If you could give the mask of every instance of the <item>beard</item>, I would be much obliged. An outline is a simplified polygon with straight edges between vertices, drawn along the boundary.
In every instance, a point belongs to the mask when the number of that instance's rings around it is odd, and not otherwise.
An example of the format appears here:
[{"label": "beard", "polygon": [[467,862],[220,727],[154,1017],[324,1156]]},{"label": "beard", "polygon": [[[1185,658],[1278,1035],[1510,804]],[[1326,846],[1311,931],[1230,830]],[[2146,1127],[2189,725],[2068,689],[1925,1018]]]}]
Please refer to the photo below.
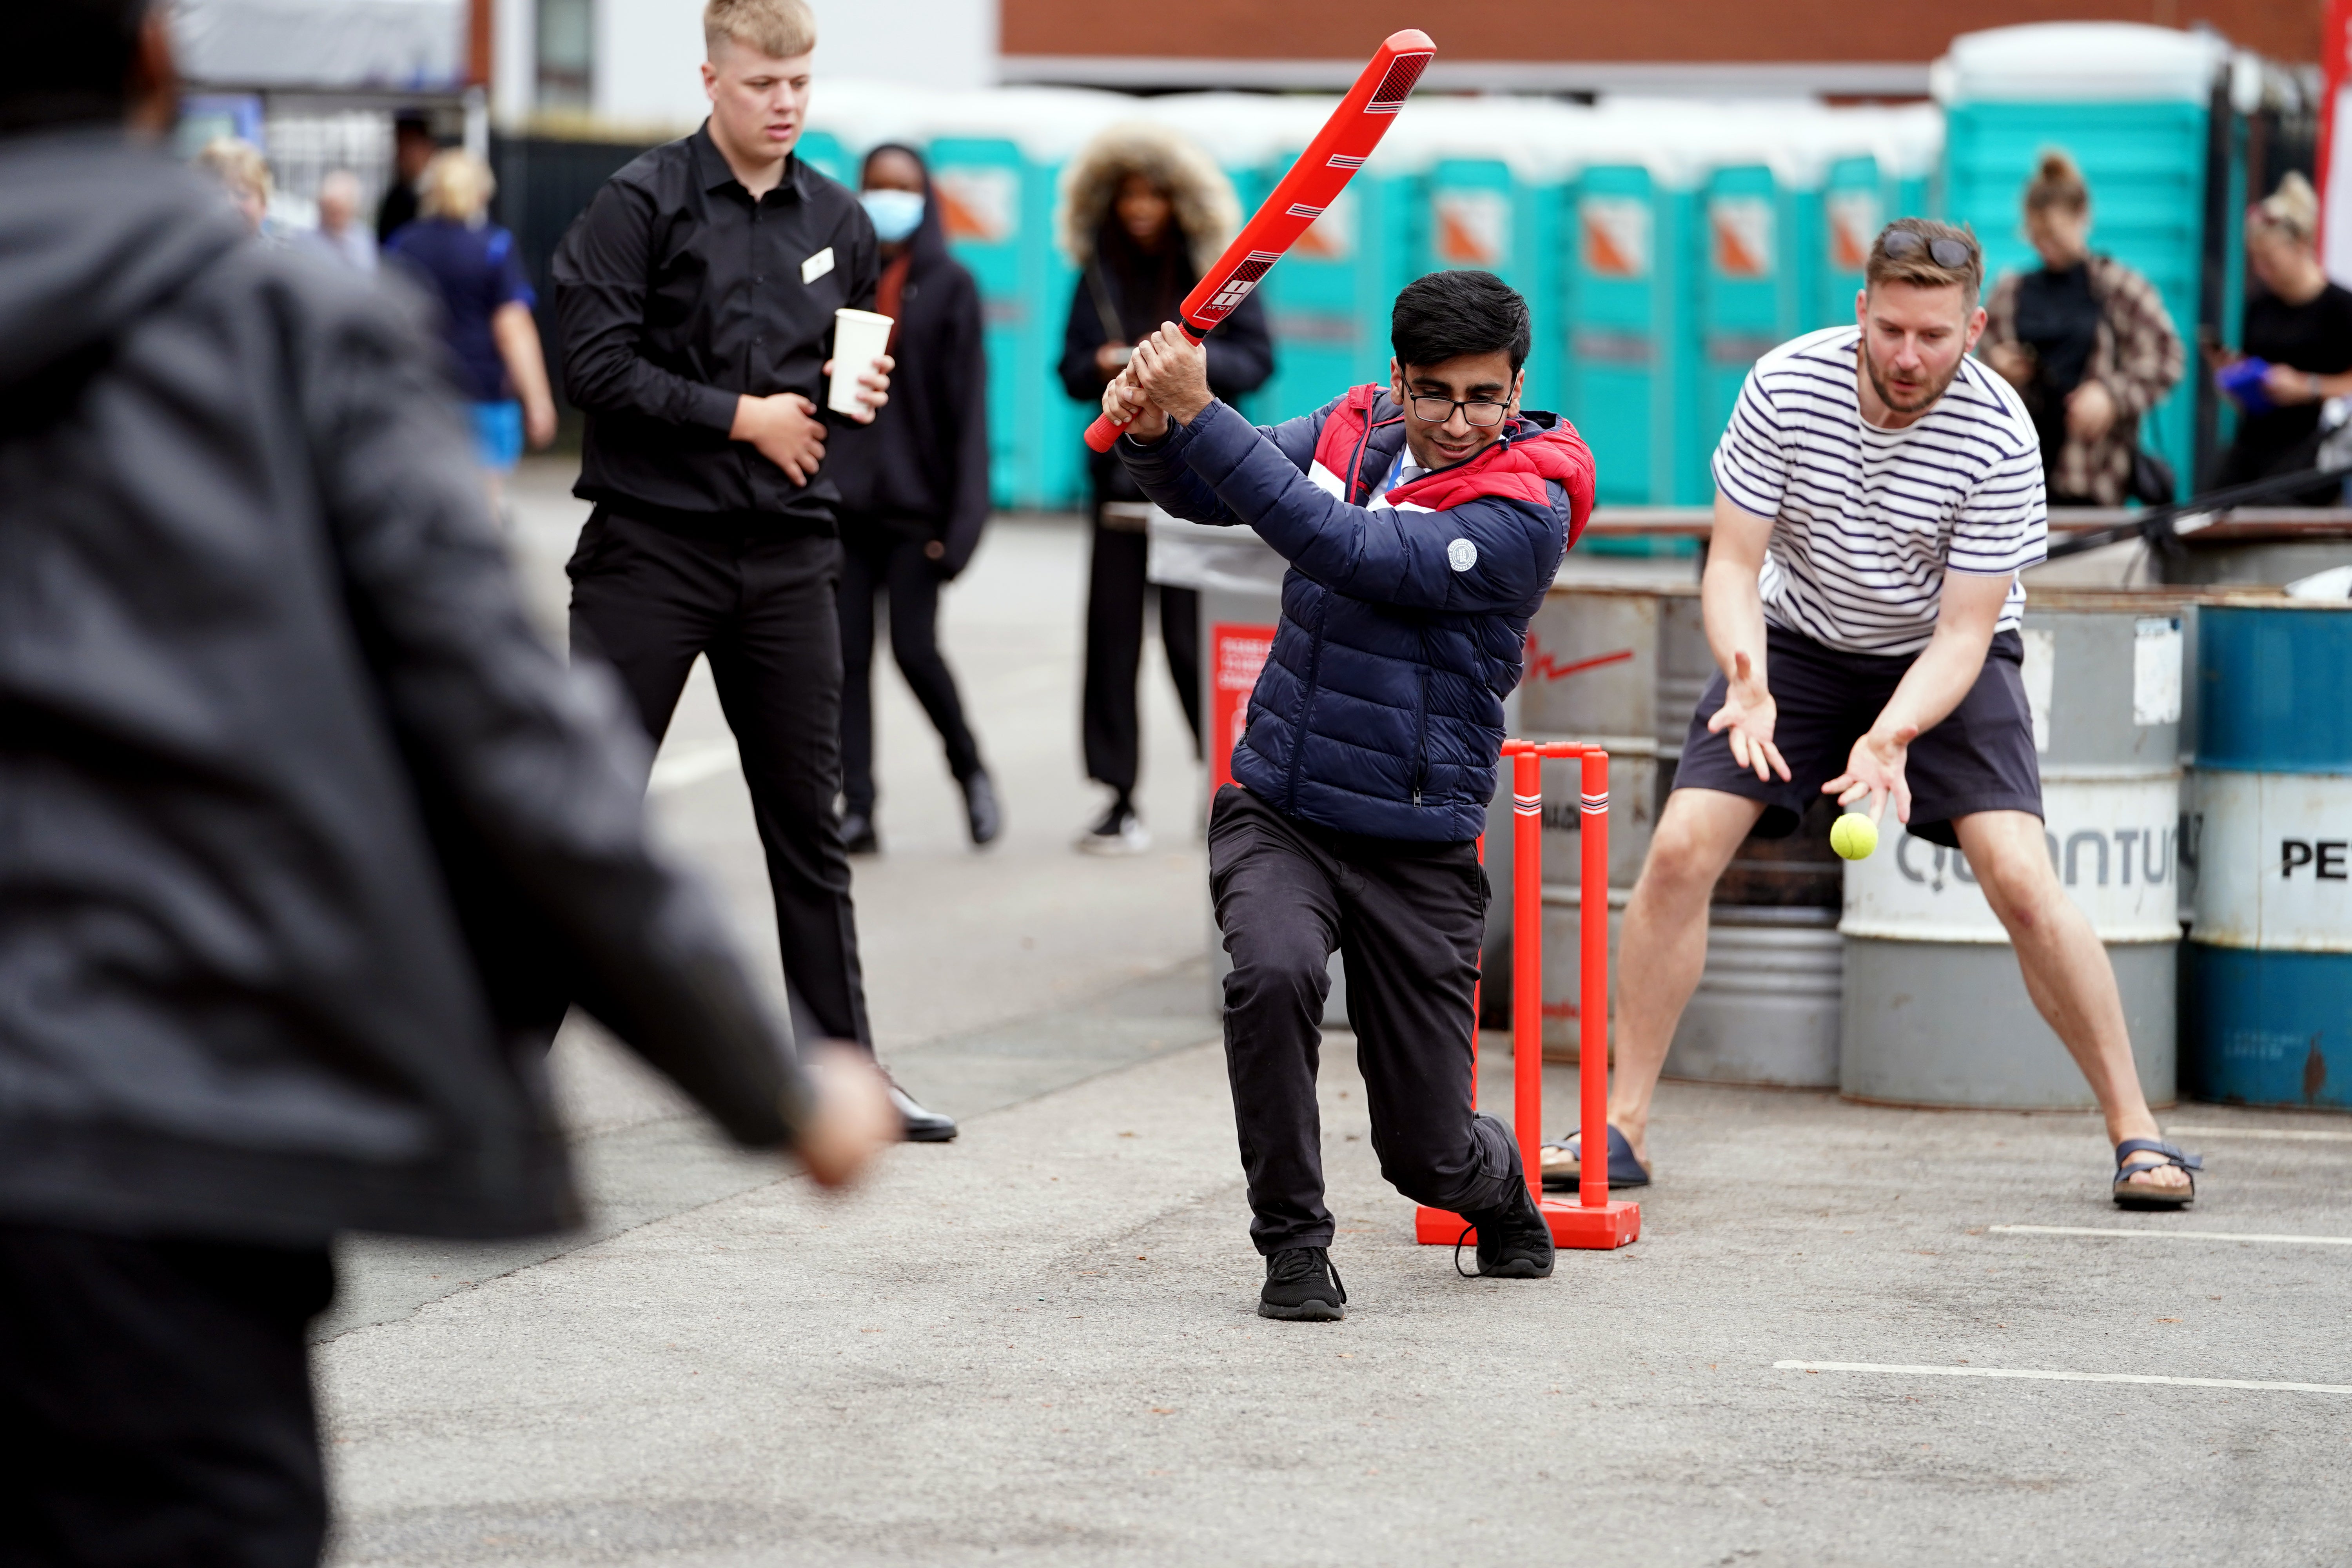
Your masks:
[{"label": "beard", "polygon": [[1917,414],[1931,406],[1948,388],[1960,368],[1960,361],[1956,359],[1950,368],[1931,384],[1919,384],[1899,397],[1871,353],[1866,341],[1859,350],[1864,370],[1875,393],[1891,412],[1902,415]]}]

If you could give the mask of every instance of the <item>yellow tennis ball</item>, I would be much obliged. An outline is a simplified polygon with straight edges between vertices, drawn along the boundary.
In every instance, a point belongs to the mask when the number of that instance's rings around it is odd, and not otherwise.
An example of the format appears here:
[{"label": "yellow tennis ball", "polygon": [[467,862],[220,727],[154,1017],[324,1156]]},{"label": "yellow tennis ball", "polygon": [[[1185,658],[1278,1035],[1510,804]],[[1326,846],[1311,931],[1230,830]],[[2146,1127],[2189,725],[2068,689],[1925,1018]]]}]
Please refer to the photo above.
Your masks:
[{"label": "yellow tennis ball", "polygon": [[1830,838],[1832,847],[1841,857],[1849,860],[1858,860],[1871,856],[1877,845],[1878,834],[1875,824],[1869,816],[1859,813],[1847,813],[1839,816],[1832,826]]}]

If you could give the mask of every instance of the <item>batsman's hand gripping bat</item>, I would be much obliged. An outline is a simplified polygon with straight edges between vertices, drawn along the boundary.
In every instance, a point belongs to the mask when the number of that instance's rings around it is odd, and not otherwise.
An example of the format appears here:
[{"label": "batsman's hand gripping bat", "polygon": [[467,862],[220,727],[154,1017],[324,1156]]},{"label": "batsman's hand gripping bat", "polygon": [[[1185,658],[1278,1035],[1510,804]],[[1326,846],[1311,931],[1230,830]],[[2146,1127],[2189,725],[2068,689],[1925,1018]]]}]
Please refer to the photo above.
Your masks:
[{"label": "batsman's hand gripping bat", "polygon": [[[1387,38],[1312,142],[1179,308],[1179,323],[1189,337],[1199,342],[1245,299],[1261,279],[1334,200],[1376,147],[1434,54],[1433,42],[1419,29],[1404,29]],[[1097,452],[1108,451],[1123,427],[1103,414],[1086,431],[1087,444]]]}]

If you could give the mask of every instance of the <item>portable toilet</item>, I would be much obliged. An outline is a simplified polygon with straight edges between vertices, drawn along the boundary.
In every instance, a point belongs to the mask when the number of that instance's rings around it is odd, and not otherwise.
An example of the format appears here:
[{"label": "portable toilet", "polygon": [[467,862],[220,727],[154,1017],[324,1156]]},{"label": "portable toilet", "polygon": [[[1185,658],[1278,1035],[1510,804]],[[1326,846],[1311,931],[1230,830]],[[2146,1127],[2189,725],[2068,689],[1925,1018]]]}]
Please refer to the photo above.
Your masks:
[{"label": "portable toilet", "polygon": [[1711,458],[1754,361],[1798,332],[1801,284],[1797,238],[1800,229],[1793,195],[1765,164],[1742,164],[1710,171],[1700,187],[1701,255],[1695,275],[1699,347],[1694,411],[1697,422],[1679,453],[1678,495],[1712,494]]},{"label": "portable toilet", "polygon": [[[1559,231],[1563,203],[1558,181],[1521,174],[1501,158],[1454,157],[1441,158],[1430,165],[1423,182],[1413,274],[1456,268],[1482,269],[1498,276],[1528,300],[1532,340],[1522,405],[1545,411],[1561,408],[1566,392],[1562,342]],[[1497,133],[1507,134],[1507,120],[1496,116]]]},{"label": "portable toilet", "polygon": [[1864,268],[1876,236],[1889,219],[1888,195],[1876,157],[1863,155],[1836,159],[1826,170],[1822,186],[1801,233],[1815,252],[1807,271],[1809,295],[1803,310],[1802,330],[1812,330],[1853,321],[1855,296],[1864,282]]},{"label": "portable toilet", "polygon": [[1694,197],[1644,161],[1612,155],[1588,163],[1568,191],[1571,232],[1563,247],[1564,335],[1567,348],[1562,409],[1594,451],[1598,500],[1605,505],[1667,505],[1687,498],[1676,492],[1690,419],[1685,415],[1695,353],[1688,300],[1688,254]]},{"label": "portable toilet", "polygon": [[[932,184],[945,233],[955,257],[971,271],[982,295],[989,384],[990,440],[993,503],[1000,508],[1039,507],[1046,497],[1046,408],[1067,401],[1057,382],[1045,384],[1052,368],[1043,339],[1044,286],[1035,252],[1038,240],[1049,241],[1051,184],[1009,140],[943,135],[929,147]],[[1041,211],[1038,186],[1045,186]]]},{"label": "portable toilet", "polygon": [[2141,424],[2141,445],[2172,464],[2185,498],[2193,477],[2197,384],[2195,344],[2202,270],[2210,118],[2229,51],[2218,36],[2126,23],[2053,23],[2001,28],[1960,36],[1935,69],[1935,87],[1948,117],[1944,168],[1946,216],[1972,225],[1985,247],[1989,274],[2040,266],[2021,233],[2021,193],[2045,150],[2063,149],[2081,166],[2091,193],[2094,247],[2137,269],[2155,286],[2189,352],[2190,373]]},{"label": "portable toilet", "polygon": [[855,190],[858,183],[858,167],[838,135],[828,130],[810,129],[803,132],[795,145],[794,152],[801,160],[825,175]]}]

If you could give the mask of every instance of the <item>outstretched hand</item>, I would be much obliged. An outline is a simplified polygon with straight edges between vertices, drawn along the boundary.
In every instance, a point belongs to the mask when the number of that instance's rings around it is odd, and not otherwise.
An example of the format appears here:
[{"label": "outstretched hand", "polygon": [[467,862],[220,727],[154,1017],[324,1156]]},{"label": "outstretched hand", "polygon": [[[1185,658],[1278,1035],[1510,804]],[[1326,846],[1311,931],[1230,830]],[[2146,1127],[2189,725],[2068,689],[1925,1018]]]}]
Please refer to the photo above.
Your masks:
[{"label": "outstretched hand", "polygon": [[1726,733],[1737,765],[1753,770],[1759,781],[1769,783],[1775,773],[1783,783],[1791,780],[1790,771],[1773,740],[1778,707],[1747,652],[1738,652],[1727,679],[1726,699],[1708,722],[1709,732]]},{"label": "outstretched hand", "polygon": [[1887,733],[1874,728],[1857,741],[1851,751],[1846,771],[1822,786],[1823,793],[1835,795],[1842,807],[1867,799],[1874,822],[1882,821],[1889,802],[1894,805],[1898,821],[1907,825],[1912,799],[1905,775],[1908,746],[1919,732],[1916,725],[1905,724]]}]

